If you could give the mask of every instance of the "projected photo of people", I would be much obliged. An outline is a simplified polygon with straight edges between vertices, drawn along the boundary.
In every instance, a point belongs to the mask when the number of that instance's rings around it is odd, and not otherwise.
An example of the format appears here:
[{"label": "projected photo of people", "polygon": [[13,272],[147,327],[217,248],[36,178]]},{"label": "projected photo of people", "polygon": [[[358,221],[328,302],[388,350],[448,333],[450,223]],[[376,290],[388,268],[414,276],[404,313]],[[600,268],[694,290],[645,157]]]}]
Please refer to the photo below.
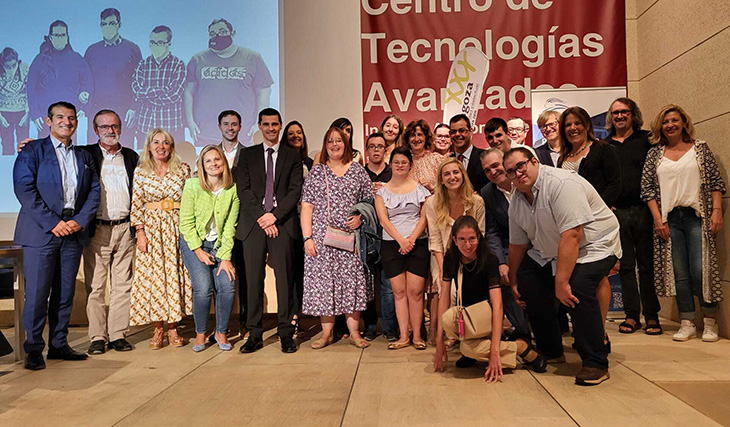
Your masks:
[{"label": "projected photo of people", "polygon": [[76,114],[80,118],[88,109],[88,105],[94,86],[92,74],[87,63],[80,54],[73,50],[70,41],[69,27],[63,20],[56,20],[50,24],[47,35],[44,36],[37,55],[31,64],[29,71],[27,88],[30,116],[38,132],[39,137],[48,135],[48,129],[44,127],[44,120],[49,105],[61,101],[72,102],[80,111]]},{"label": "projected photo of people", "polygon": [[[133,100],[132,87],[132,75],[142,59],[142,55],[139,46],[133,42],[121,36],[122,21],[120,12],[114,8],[106,8],[100,14],[100,24],[102,39],[88,47],[84,55],[92,74],[94,83],[94,91],[89,103],[90,116],[103,109],[107,109],[117,112],[122,119],[125,126],[131,129],[136,111],[132,107]],[[87,134],[87,143],[91,143],[96,140],[93,124],[89,119]],[[133,133],[129,132],[132,138],[126,137],[121,142],[123,146],[132,147]]]},{"label": "projected photo of people", "polygon": [[29,108],[27,94],[27,84],[29,69],[27,63],[21,61],[17,52],[9,46],[0,51],[0,139],[2,143],[2,155],[6,156],[15,154],[16,143],[28,137],[29,133]]},{"label": "projected photo of people", "polygon": [[[172,37],[172,31],[168,26],[160,25],[153,29],[149,38],[150,55],[139,63],[134,73],[132,84],[135,105],[134,109],[137,113],[136,123],[138,135],[146,135],[151,129],[160,128],[166,129],[176,141],[184,141],[183,108],[183,94],[186,77],[186,68],[184,62],[171,53]],[[141,138],[137,140],[140,148],[142,143]]]},{"label": "projected photo of people", "polygon": [[[94,131],[92,118],[100,110],[112,110],[120,117],[121,145],[141,152],[147,132],[162,127],[173,136],[181,156],[192,164],[205,144],[220,144],[222,139],[217,116],[224,110],[234,110],[242,116],[239,143],[249,146],[262,140],[257,124],[257,113],[265,107],[280,108],[280,2],[253,0],[157,0],[153,2],[146,0],[74,0],[70,3],[53,0],[1,0],[4,19],[0,29],[0,170],[12,170],[22,140],[44,138],[51,132],[45,122],[49,105],[63,100],[76,106],[78,128],[71,143],[78,146],[96,144],[99,138]],[[20,207],[13,193],[13,186],[0,182],[0,224],[3,214],[15,214]]]},{"label": "projected photo of people", "polygon": [[258,52],[233,44],[236,32],[233,26],[228,20],[221,18],[212,21],[208,27],[208,49],[197,53],[192,57],[187,66],[187,81],[185,91],[185,109],[188,128],[193,141],[197,147],[220,143],[220,131],[211,113],[226,110],[233,110],[239,112],[242,118],[242,130],[238,140],[245,145],[251,145],[257,125],[257,112],[270,105],[271,87],[274,81],[262,57]]}]

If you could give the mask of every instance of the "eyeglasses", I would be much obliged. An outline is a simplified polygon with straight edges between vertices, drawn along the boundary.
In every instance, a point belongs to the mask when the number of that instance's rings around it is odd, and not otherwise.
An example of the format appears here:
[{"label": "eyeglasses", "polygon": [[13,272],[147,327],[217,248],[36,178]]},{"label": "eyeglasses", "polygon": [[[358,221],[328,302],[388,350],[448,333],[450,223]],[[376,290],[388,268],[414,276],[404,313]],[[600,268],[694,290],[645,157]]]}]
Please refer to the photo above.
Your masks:
[{"label": "eyeglasses", "polygon": [[170,44],[170,42],[166,41],[156,41],[150,40],[149,43],[150,46],[155,46],[160,47],[165,46]]},{"label": "eyeglasses", "polygon": [[55,38],[57,39],[67,37],[67,33],[52,33],[49,35],[51,38]]},{"label": "eyeglasses", "polygon": [[115,21],[112,21],[108,22],[101,22],[100,25],[102,27],[108,26],[112,26],[116,27],[119,26],[119,22]]},{"label": "eyeglasses", "polygon": [[558,122],[556,121],[552,122],[543,124],[545,125],[539,126],[539,128],[542,132],[543,131],[549,128],[552,129],[556,129],[558,126]]},{"label": "eyeglasses", "polygon": [[465,135],[469,133],[470,131],[470,129],[466,128],[461,128],[457,130],[453,129],[450,129],[449,134],[450,135],[454,135],[458,133],[462,135]]},{"label": "eyeglasses", "polygon": [[617,117],[623,115],[629,115],[631,112],[631,110],[625,109],[621,110],[615,110],[611,112],[611,115],[615,117]]},{"label": "eyeglasses", "polygon": [[517,177],[517,172],[522,173],[526,172],[526,165],[531,162],[528,160],[526,161],[518,162],[515,166],[515,168],[506,170],[506,175],[508,179],[513,180]]},{"label": "eyeglasses", "polygon": [[121,129],[121,126],[117,124],[112,124],[114,125],[98,125],[97,127],[98,129],[103,131],[107,131],[111,129],[118,131]]},{"label": "eyeglasses", "polygon": [[515,127],[511,128],[508,128],[508,133],[521,133],[525,131],[525,129],[521,127],[517,128],[513,128]]},{"label": "eyeglasses", "polygon": [[369,150],[376,151],[383,151],[386,149],[385,145],[370,145],[366,148]]},{"label": "eyeglasses", "polygon": [[406,160],[401,160],[403,161],[395,161],[391,162],[391,165],[394,166],[408,166],[410,165],[410,161]]},{"label": "eyeglasses", "polygon": [[228,36],[232,34],[228,29],[222,29],[216,32],[214,31],[210,31],[209,33],[209,37],[222,36]]},{"label": "eyeglasses", "polygon": [[468,243],[472,245],[477,244],[479,239],[475,236],[467,239],[461,238],[457,238],[456,241],[457,245],[462,246]]},{"label": "eyeglasses", "polygon": [[337,145],[344,144],[343,140],[339,138],[337,139],[328,139],[327,141],[327,145]]}]

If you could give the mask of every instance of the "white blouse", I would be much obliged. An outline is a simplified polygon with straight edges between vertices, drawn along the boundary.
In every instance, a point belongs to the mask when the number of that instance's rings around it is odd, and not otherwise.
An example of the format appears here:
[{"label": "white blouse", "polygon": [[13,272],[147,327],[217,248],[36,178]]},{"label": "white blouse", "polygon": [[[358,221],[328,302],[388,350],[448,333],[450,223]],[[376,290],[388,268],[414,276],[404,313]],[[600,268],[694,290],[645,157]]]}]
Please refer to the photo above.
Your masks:
[{"label": "white blouse", "polygon": [[696,152],[693,145],[680,159],[676,161],[663,157],[657,169],[661,198],[661,209],[662,221],[666,223],[668,213],[672,211],[675,207],[690,207],[694,209],[699,217],[700,215],[700,170],[696,158]]}]

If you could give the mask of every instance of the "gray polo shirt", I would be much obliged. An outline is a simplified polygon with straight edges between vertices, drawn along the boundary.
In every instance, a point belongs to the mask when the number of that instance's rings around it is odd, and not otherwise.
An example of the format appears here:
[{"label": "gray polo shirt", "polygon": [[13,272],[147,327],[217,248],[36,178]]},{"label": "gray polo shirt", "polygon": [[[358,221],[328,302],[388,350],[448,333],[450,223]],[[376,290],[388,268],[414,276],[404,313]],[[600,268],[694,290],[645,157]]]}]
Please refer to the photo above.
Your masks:
[{"label": "gray polo shirt", "polygon": [[538,177],[533,187],[534,200],[532,206],[526,199],[522,192],[516,190],[509,207],[509,219],[510,243],[520,245],[532,243],[532,247],[527,254],[541,266],[551,262],[554,274],[556,266],[561,233],[583,224],[583,236],[580,243],[577,263],[588,263],[601,260],[611,255],[622,256],[618,221],[591,184],[575,172],[539,164]]}]

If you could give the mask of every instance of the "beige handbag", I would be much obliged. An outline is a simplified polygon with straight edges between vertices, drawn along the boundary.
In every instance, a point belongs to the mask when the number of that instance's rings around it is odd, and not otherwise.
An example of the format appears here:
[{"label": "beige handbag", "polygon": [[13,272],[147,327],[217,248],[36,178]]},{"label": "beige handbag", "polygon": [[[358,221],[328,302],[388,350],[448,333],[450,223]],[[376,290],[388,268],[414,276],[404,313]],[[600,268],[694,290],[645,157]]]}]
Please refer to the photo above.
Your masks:
[{"label": "beige handbag", "polygon": [[462,272],[463,266],[460,265],[455,283],[457,287],[457,303],[444,312],[441,319],[443,323],[458,324],[459,339],[476,339],[491,336],[492,330],[492,310],[488,300],[483,301],[468,307],[463,307],[462,302],[463,272]]}]

